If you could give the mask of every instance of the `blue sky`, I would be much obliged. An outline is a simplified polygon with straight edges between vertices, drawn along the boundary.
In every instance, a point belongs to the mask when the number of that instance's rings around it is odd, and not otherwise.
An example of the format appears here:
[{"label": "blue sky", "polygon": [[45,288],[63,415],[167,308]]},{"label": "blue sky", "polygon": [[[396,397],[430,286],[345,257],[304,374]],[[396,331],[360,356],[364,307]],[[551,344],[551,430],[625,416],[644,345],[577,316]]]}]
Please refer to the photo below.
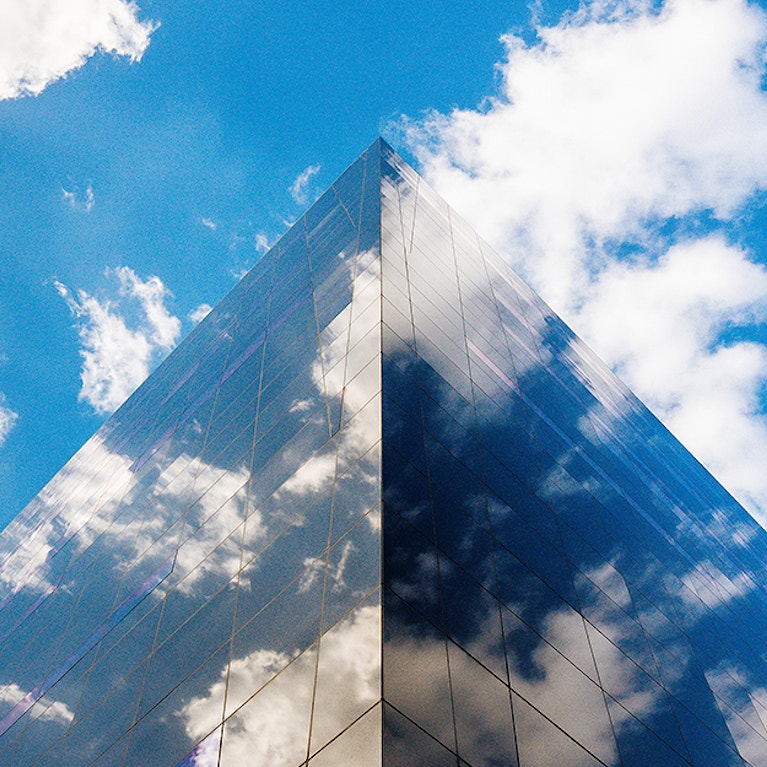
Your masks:
[{"label": "blue sky", "polygon": [[764,91],[767,20],[758,5],[735,0],[678,0],[653,6],[638,2],[521,4],[488,0],[425,4],[405,0],[191,3],[168,0],[69,0],[64,9],[42,0],[6,0],[0,12],[0,307],[0,527],[11,519],[149,371],[303,210],[380,133],[427,177],[509,259],[761,521],[767,520],[767,397],[767,214],[767,98]]}]

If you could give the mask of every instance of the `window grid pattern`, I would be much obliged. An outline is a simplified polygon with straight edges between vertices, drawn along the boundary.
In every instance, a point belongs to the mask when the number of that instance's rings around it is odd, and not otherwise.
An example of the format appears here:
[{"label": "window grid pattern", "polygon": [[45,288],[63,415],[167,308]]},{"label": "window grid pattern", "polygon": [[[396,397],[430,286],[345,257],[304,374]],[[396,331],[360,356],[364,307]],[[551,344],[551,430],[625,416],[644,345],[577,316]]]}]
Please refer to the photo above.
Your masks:
[{"label": "window grid pattern", "polygon": [[379,148],[364,154],[253,269],[161,367],[67,465],[5,532],[0,551],[0,763],[13,765],[232,766],[255,762],[273,765],[323,764],[345,753],[363,753],[372,726],[379,734],[371,752],[380,751],[380,515],[380,369]]},{"label": "window grid pattern", "polygon": [[484,242],[394,153],[387,152],[382,165],[382,339],[384,539],[384,763],[392,767],[409,764],[544,767],[552,765],[662,766],[767,765],[767,673],[765,561],[767,535]]}]

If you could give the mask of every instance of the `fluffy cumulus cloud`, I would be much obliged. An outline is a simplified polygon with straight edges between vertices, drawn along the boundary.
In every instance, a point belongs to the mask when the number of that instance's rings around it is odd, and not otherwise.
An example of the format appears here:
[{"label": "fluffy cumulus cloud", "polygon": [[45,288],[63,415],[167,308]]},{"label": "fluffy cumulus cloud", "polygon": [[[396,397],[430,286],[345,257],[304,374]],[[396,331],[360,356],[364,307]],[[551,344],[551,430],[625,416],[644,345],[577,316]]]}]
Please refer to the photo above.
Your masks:
[{"label": "fluffy cumulus cloud", "polygon": [[101,300],[80,289],[75,296],[66,286],[57,281],[56,287],[76,318],[81,342],[82,369],[80,399],[88,403],[100,414],[108,414],[115,410],[147,376],[153,363],[173,348],[180,334],[180,320],[168,312],[164,302],[170,293],[159,278],[152,276],[143,282],[129,267],[121,267],[108,275],[115,277],[120,287],[116,300]]},{"label": "fluffy cumulus cloud", "polygon": [[157,27],[152,21],[139,21],[139,8],[135,3],[122,0],[69,0],[65,3],[54,0],[4,0],[0,5],[0,99],[14,98],[26,94],[37,95],[49,84],[82,66],[89,57],[100,51],[128,57],[132,62],[140,59],[149,43],[151,33]]},{"label": "fluffy cumulus cloud", "polygon": [[465,109],[403,122],[406,137],[429,181],[484,234],[596,350],[751,509],[767,521],[767,485],[760,470],[767,458],[767,419],[759,396],[767,380],[767,348],[749,340],[767,312],[767,272],[757,257],[727,238],[728,225],[767,183],[767,98],[761,87],[767,31],[767,15],[744,0],[670,0],[657,7],[630,0],[624,3],[590,4],[551,27],[540,27],[534,44],[507,35],[500,90],[478,109]]}]

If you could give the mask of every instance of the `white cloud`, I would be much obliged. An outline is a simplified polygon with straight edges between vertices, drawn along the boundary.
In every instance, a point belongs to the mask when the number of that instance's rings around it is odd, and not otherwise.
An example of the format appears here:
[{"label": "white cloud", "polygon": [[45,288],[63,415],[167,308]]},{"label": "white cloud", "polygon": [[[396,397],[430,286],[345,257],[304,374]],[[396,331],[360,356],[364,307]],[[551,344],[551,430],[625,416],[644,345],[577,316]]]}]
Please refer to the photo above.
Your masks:
[{"label": "white cloud", "polygon": [[255,245],[257,252],[266,252],[270,246],[269,239],[266,235],[262,233],[258,233],[255,237]]},{"label": "white cloud", "polygon": [[0,5],[0,99],[14,98],[23,95],[38,95],[46,86],[83,65],[89,57],[100,51],[129,57],[131,61],[139,61],[148,45],[151,33],[156,27],[156,23],[138,20],[139,7],[134,3],[123,0],[69,0],[65,4],[54,0],[5,0]]},{"label": "white cloud", "polygon": [[74,210],[81,210],[90,213],[95,204],[95,193],[90,183],[85,189],[84,193],[80,194],[79,189],[75,188],[71,191],[62,187],[62,197],[70,206]]},{"label": "white cloud", "polygon": [[523,267],[560,307],[573,299],[572,277],[585,278],[576,268],[589,253],[584,244],[592,238],[642,236],[647,218],[688,214],[692,210],[711,208],[717,216],[728,216],[767,175],[767,101],[760,90],[760,42],[767,37],[765,14],[740,0],[671,0],[657,15],[639,11],[603,20],[593,8],[553,28],[539,28],[540,44],[530,47],[511,35],[504,38],[507,48],[501,93],[482,110],[457,110],[446,116],[435,114],[420,124],[410,124],[410,137],[429,179],[494,241],[521,240],[537,250],[536,261],[525,260]]},{"label": "white cloud", "polygon": [[196,324],[206,317],[209,312],[211,311],[212,307],[206,303],[202,303],[191,312],[190,312],[188,316],[191,321]]},{"label": "white cloud", "polygon": [[[169,293],[159,278],[153,276],[143,282],[129,267],[120,267],[114,272],[120,284],[117,302],[100,300],[80,289],[76,299],[66,286],[56,281],[56,288],[78,320],[78,328],[82,346],[80,353],[83,359],[80,399],[89,403],[98,413],[107,414],[116,409],[147,376],[158,355],[168,352],[176,344],[180,331],[180,321],[169,313],[163,304]],[[139,311],[131,329],[122,310],[131,311],[130,298],[138,302]]]},{"label": "white cloud", "polygon": [[573,316],[575,324],[667,425],[745,502],[765,521],[767,509],[767,479],[762,468],[767,460],[767,421],[760,409],[759,398],[767,369],[767,347],[748,341],[724,342],[719,337],[728,328],[763,322],[767,319],[767,270],[748,261],[743,251],[727,245],[719,236],[674,246],[655,263],[638,264],[614,263],[606,267],[592,284],[590,297]]},{"label": "white cloud", "polygon": [[4,395],[0,394],[0,447],[4,443],[8,435],[14,426],[19,415],[5,404],[6,401]]},{"label": "white cloud", "polygon": [[299,174],[294,181],[289,190],[292,197],[295,202],[301,205],[305,205],[309,200],[309,187],[311,180],[320,170],[320,165],[311,165]]},{"label": "white cloud", "polygon": [[162,350],[168,351],[176,344],[180,331],[180,321],[169,313],[163,303],[169,292],[160,279],[155,276],[151,276],[144,282],[128,267],[122,266],[117,268],[116,273],[120,281],[120,292],[124,295],[137,298],[140,302],[148,325],[151,341]]},{"label": "white cloud", "polygon": [[217,229],[217,225],[214,221],[204,216],[201,220],[202,225],[214,231]]},{"label": "white cloud", "polygon": [[[767,181],[767,97],[761,89],[767,18],[762,10],[741,0],[670,0],[657,10],[638,2],[588,5],[553,27],[539,29],[535,45],[507,35],[500,91],[480,108],[431,115],[402,125],[429,181],[511,260],[553,306],[623,377],[750,508],[767,521],[767,485],[761,472],[767,453],[767,420],[758,399],[765,380],[767,349],[758,343],[734,342],[721,335],[726,328],[750,327],[765,320],[767,272],[720,234],[674,244],[661,235],[660,224],[706,214],[713,229],[724,227]],[[629,242],[640,256],[615,255],[620,242]]]}]

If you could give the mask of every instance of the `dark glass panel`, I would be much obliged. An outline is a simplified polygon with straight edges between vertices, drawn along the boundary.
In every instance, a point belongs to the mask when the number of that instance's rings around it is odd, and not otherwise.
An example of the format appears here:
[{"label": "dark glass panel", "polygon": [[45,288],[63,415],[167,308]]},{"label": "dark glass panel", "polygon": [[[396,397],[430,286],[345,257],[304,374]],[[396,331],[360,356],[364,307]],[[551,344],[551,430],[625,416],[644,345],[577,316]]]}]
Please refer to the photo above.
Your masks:
[{"label": "dark glass panel", "polygon": [[683,705],[672,699],[672,705],[693,764],[697,767],[746,767],[729,737],[724,740],[716,734],[695,716]]},{"label": "dark glass panel", "polygon": [[428,480],[423,472],[417,468],[405,457],[392,448],[387,441],[382,468],[382,480],[385,514],[392,512],[400,515],[416,528],[420,533],[433,541],[435,535]]},{"label": "dark glass panel", "polygon": [[[681,767],[690,763],[690,756],[669,702],[662,692],[654,696],[652,692],[645,690],[637,690],[634,694],[630,711],[608,695],[606,699],[624,765],[640,766],[644,764],[661,766],[667,764],[671,767]],[[641,716],[634,715],[635,710],[640,710]]]},{"label": "dark glass panel", "polygon": [[458,753],[461,758],[475,767],[517,766],[515,738],[511,707],[510,692],[508,687],[453,643],[448,643],[452,699],[454,710]]},{"label": "dark glass panel", "polygon": [[437,551],[432,543],[401,517],[390,510],[386,510],[383,517],[383,582],[436,626],[442,626],[442,617],[441,592]]},{"label": "dark glass panel", "polygon": [[384,589],[383,685],[384,699],[424,730],[451,750],[455,751],[455,734],[452,711],[446,640],[443,634],[387,589]]},{"label": "dark glass panel", "polygon": [[448,636],[503,681],[508,681],[504,648],[504,639],[501,623],[500,604],[482,586],[448,558],[441,555],[439,560],[444,620],[444,629]]},{"label": "dark glass panel", "polygon": [[87,710],[79,712],[78,720],[66,734],[65,747],[62,751],[62,765],[69,767],[85,764],[99,756],[126,732],[133,723],[146,670],[146,663],[138,668]]},{"label": "dark glass panel", "polygon": [[411,767],[415,765],[429,765],[429,767],[457,767],[457,758],[455,753],[451,751],[391,705],[384,704],[383,717],[383,767]]}]

